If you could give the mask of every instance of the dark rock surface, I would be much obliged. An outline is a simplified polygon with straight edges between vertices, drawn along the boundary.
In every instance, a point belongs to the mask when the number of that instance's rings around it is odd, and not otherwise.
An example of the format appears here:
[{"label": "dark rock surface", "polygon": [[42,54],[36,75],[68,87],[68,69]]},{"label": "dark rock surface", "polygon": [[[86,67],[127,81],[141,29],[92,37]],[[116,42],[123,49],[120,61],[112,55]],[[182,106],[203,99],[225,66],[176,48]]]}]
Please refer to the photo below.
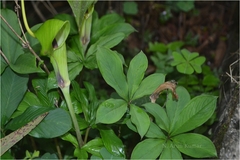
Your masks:
[{"label": "dark rock surface", "polygon": [[218,153],[218,158],[223,159],[240,159],[239,154],[239,132],[240,134],[239,125],[239,121],[240,117],[239,115],[240,111],[239,96],[239,87],[240,83],[239,72],[239,57],[240,53],[239,48],[239,4],[235,12],[235,16],[233,24],[231,28],[231,31],[229,35],[228,47],[227,52],[222,65],[223,76],[221,80],[222,82],[221,89],[221,93],[219,98],[219,102],[217,111],[218,115],[218,121],[213,130],[213,141],[217,149]]}]

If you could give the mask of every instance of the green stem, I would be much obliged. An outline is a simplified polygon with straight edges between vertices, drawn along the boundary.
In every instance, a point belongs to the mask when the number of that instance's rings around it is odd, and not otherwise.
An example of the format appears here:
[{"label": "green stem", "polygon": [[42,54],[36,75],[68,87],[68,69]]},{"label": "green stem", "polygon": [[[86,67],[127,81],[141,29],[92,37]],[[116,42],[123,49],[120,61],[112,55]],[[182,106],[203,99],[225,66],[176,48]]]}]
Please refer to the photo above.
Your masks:
[{"label": "green stem", "polygon": [[73,122],[74,127],[76,132],[78,142],[80,149],[84,144],[84,142],[83,142],[80,130],[78,124],[74,110],[72,104],[69,92],[69,86],[65,86],[64,88],[61,88],[63,94],[67,103],[68,108]]},{"label": "green stem", "polygon": [[21,0],[22,14],[25,27],[28,33],[33,37],[35,37],[34,33],[32,32],[28,25],[28,22],[27,21],[25,9],[24,0]]}]

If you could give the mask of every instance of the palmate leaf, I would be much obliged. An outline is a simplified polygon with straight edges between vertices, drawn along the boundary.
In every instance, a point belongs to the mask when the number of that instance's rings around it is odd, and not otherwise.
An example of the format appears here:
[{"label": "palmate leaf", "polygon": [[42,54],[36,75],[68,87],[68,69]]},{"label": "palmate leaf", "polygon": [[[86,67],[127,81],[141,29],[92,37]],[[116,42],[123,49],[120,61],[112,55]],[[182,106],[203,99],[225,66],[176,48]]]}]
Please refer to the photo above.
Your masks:
[{"label": "palmate leaf", "polygon": [[188,50],[184,49],[180,51],[182,52],[181,53],[175,52],[172,53],[174,60],[171,64],[172,66],[176,66],[178,71],[181,73],[187,74],[191,74],[195,71],[194,70],[198,73],[200,73],[202,72],[202,68],[201,65],[205,62],[206,58],[201,56],[196,52],[190,53]]}]

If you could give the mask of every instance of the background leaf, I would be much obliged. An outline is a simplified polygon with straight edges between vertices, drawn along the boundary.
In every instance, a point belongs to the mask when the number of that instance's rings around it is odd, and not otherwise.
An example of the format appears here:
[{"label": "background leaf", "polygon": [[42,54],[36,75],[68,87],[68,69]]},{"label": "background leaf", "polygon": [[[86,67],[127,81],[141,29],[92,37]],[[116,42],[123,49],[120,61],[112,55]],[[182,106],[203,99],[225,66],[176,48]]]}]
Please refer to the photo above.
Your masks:
[{"label": "background leaf", "polygon": [[172,138],[173,142],[178,149],[180,151],[185,154],[195,158],[205,158],[209,157],[209,158],[213,157],[217,157],[217,153],[214,145],[211,140],[204,136],[199,134],[191,133],[187,133],[185,134],[181,134],[176,136]]},{"label": "background leaf", "polygon": [[148,65],[147,57],[145,55],[142,51],[139,53],[131,60],[127,74],[127,81],[129,90],[129,94],[130,100],[138,88],[143,78]]},{"label": "background leaf", "polygon": [[186,104],[186,105],[179,114],[178,119],[176,119],[176,122],[171,132],[171,134],[172,136],[181,133],[189,131],[201,125],[209,119],[212,115],[216,107],[217,98],[216,96],[206,95],[201,95],[194,98]]},{"label": "background leaf", "polygon": [[123,72],[123,68],[121,60],[118,55],[109,49],[104,47],[99,47],[98,49],[98,53],[96,54],[97,58],[97,62],[101,73],[104,79],[110,86],[114,88],[119,95],[120,96],[124,99],[127,100],[128,98],[128,88],[126,80],[126,78]]},{"label": "background leaf", "polygon": [[127,104],[124,100],[120,99],[109,99],[100,104],[100,105],[97,111],[96,118],[96,123],[100,123],[111,124],[117,122],[119,120],[120,120],[127,110]]},{"label": "background leaf", "polygon": [[150,124],[150,119],[146,112],[142,109],[139,107],[132,104],[130,106],[130,110],[131,120],[133,124],[137,127],[137,130],[141,137],[141,138],[145,135],[149,128]]},{"label": "background leaf", "polygon": [[6,68],[6,69],[2,75],[1,76],[1,120],[1,128],[5,128],[2,126],[5,125],[9,120],[9,119],[18,106],[24,96],[25,93],[27,89],[28,77],[28,76],[19,75],[13,72],[10,68]]}]

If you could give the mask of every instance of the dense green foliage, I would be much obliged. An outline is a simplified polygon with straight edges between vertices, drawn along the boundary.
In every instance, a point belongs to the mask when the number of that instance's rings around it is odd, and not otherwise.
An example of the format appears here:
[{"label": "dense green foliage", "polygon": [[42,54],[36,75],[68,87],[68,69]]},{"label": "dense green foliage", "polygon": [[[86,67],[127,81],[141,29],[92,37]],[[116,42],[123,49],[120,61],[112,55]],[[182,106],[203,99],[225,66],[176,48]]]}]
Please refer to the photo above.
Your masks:
[{"label": "dense green foliage", "polygon": [[[186,88],[180,85],[175,89],[179,99],[174,99],[172,93],[167,89],[167,98],[163,99],[164,104],[152,103],[146,98],[165,82],[166,75],[175,72],[195,76],[195,72],[205,74],[203,85],[209,85],[209,79],[213,79],[202,65],[206,59],[196,53],[192,53],[185,49],[180,50],[184,42],[174,42],[167,45],[150,43],[150,50],[157,54],[150,58],[157,64],[159,58],[161,62],[158,66],[157,72],[147,76],[145,75],[148,65],[148,58],[141,50],[127,65],[121,53],[112,49],[135,30],[132,26],[125,22],[121,16],[115,13],[104,15],[100,19],[94,9],[94,2],[69,1],[75,17],[64,14],[58,15],[53,19],[48,20],[31,28],[35,38],[26,33],[27,40],[33,49],[44,61],[33,55],[31,50],[22,47],[22,43],[1,18],[1,84],[1,140],[2,158],[32,158],[38,157],[44,159],[48,158],[111,159],[115,158],[120,159],[157,159],[182,159],[186,156],[197,158],[217,157],[216,150],[210,139],[198,133],[190,132],[204,124],[215,112],[217,97],[213,95],[201,94],[192,98]],[[105,85],[109,85],[114,93],[110,96],[101,96],[101,91],[109,92],[106,88],[93,85],[86,77],[95,70],[102,76]],[[20,27],[15,13],[7,9],[1,9],[1,17],[7,20],[17,34],[21,35]],[[126,143],[133,134],[138,134],[140,139],[130,154],[125,153],[128,149]],[[37,145],[38,151],[27,151],[32,147],[26,142],[29,137]],[[134,3],[125,3],[125,12],[129,14],[135,14],[137,10],[130,12],[128,7],[132,5],[136,7]],[[194,5],[189,1],[189,8],[182,8],[181,3],[177,5],[180,10],[188,11]],[[18,157],[18,150],[27,154]],[[125,128],[126,133],[120,134],[121,128]],[[96,80],[95,76],[89,75],[92,81]],[[210,86],[215,87],[216,80]],[[55,145],[51,142],[54,137]],[[48,69],[43,67],[46,63]],[[16,137],[10,135],[11,131]],[[17,144],[18,140],[22,142]]]}]

